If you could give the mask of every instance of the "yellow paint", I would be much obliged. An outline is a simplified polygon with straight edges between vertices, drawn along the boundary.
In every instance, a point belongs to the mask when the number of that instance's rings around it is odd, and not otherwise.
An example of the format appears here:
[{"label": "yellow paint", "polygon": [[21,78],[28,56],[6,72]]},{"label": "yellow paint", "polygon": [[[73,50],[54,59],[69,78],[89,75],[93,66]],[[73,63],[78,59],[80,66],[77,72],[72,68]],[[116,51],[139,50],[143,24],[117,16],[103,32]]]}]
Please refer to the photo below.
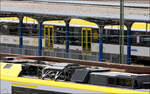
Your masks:
[{"label": "yellow paint", "polygon": [[[90,55],[91,55],[92,43],[92,29],[90,28],[82,28],[82,32],[81,30],[82,34],[82,37],[81,41],[82,49],[83,54]],[[86,44],[85,48],[83,46],[83,42],[84,44],[83,38],[86,38],[86,42],[85,40]],[[88,31],[90,31],[90,41],[88,41]],[[88,42],[90,42],[90,47],[88,47]],[[83,36],[84,32],[85,34],[85,36]],[[86,51],[85,53],[84,48]],[[91,48],[90,50],[88,49]]]},{"label": "yellow paint", "polygon": [[19,83],[12,83],[12,85],[19,86],[29,87],[34,88],[38,88],[38,86],[36,85],[25,84]]},{"label": "yellow paint", "polygon": [[19,39],[16,40],[17,44],[19,44]]},{"label": "yellow paint", "polygon": [[0,17],[0,20],[5,20],[14,21],[18,21],[20,20],[16,17]]},{"label": "yellow paint", "polygon": [[[70,25],[77,26],[77,25],[86,26],[88,27],[93,26],[98,28],[96,24],[91,22],[85,21],[87,20],[77,19],[71,19],[70,24]],[[145,31],[146,31],[146,23],[139,22],[135,22],[132,26],[132,28],[135,32],[137,29],[141,30],[141,29]],[[18,18],[16,17],[0,17],[0,20],[6,20],[11,22],[12,20],[12,22],[15,21],[19,22]],[[25,16],[23,20],[24,23],[26,23],[30,22],[34,24],[35,23],[37,23],[37,20],[32,18],[28,17]],[[65,22],[62,20],[58,20],[54,21],[46,21],[43,23],[54,24],[60,24],[65,25]],[[109,27],[110,28],[116,28],[120,29],[120,26],[118,25],[106,25],[105,28]],[[150,31],[150,23],[147,23],[147,30]],[[126,29],[126,26],[124,26],[124,29]]]},{"label": "yellow paint", "polygon": [[38,39],[34,39],[32,42],[32,43],[34,46],[38,46]]},{"label": "yellow paint", "polygon": [[26,78],[19,77],[15,77],[1,76],[0,79],[3,80],[15,82],[26,83],[38,85],[53,86],[53,87],[68,88],[81,90],[85,90],[97,92],[101,92],[115,94],[149,94],[149,92],[137,91],[133,90],[123,89],[108,87],[100,86],[90,85],[80,84],[74,83],[64,82],[60,82],[49,80],[34,79]]},{"label": "yellow paint", "polygon": [[[10,76],[17,77],[21,71],[22,70],[21,65],[22,64],[16,64],[6,63],[0,62],[0,76]],[[4,68],[7,64],[11,64],[12,66],[9,68]]]},{"label": "yellow paint", "polygon": [[[134,22],[136,23],[133,23],[132,27],[131,25],[132,30],[136,31],[137,29],[138,31],[142,30],[146,31],[146,25],[147,27],[147,31],[150,31],[150,23],[147,23],[147,26],[146,23],[138,22]],[[120,26],[118,25],[106,25],[105,28],[109,27],[113,29],[114,28],[120,29]],[[125,25],[124,28],[125,29],[127,29]]]},{"label": "yellow paint", "polygon": [[[138,23],[134,23],[132,26],[132,29],[144,29],[146,32],[146,23],[136,22]],[[150,23],[148,24],[147,22],[147,30],[150,31]]]},{"label": "yellow paint", "polygon": [[[68,24],[73,25],[82,25],[85,26],[83,25],[87,26],[85,25],[94,26],[98,26],[96,24],[85,20],[79,19],[71,19],[70,23]],[[58,21],[45,21],[45,23],[53,23],[65,25],[65,22],[62,20]]]},{"label": "yellow paint", "polygon": [[31,87],[38,88],[38,85],[50,86],[64,88],[68,88],[80,90],[85,90],[97,92],[101,92],[115,94],[125,94],[123,93],[130,94],[149,94],[149,92],[136,91],[132,90],[122,89],[109,87],[99,86],[92,85],[80,84],[68,82],[61,82],[50,80],[34,79],[29,78],[17,77],[18,75],[21,71],[21,64],[12,64],[14,65],[7,69],[4,69],[4,66],[9,63],[6,63],[0,62],[0,70],[1,74],[0,76],[0,80],[11,81],[12,83],[12,85],[23,86],[27,87]]},{"label": "yellow paint", "polygon": [[33,23],[37,23],[37,20],[30,17],[26,17],[26,15],[23,19],[24,24],[25,23],[28,23],[28,21]]},{"label": "yellow paint", "polygon": [[[45,50],[54,51],[54,26],[48,25],[44,25],[44,36],[45,46]],[[47,40],[48,42],[48,48],[46,48],[46,44]],[[52,43],[50,40],[50,36],[52,39]],[[46,36],[46,32],[49,34],[47,35]],[[48,31],[47,32],[46,29],[47,27]],[[47,36],[48,36],[48,40],[47,39],[46,41]],[[53,29],[52,30],[52,31],[49,30]],[[52,35],[50,35],[51,32]],[[50,48],[51,47],[53,48]]]},{"label": "yellow paint", "polygon": [[[12,21],[20,22],[18,21],[20,20],[16,17],[0,17],[0,20],[6,20],[11,22]],[[37,22],[35,19],[28,17],[25,16],[23,19],[23,22],[26,23],[30,22],[34,23],[38,23]]]}]

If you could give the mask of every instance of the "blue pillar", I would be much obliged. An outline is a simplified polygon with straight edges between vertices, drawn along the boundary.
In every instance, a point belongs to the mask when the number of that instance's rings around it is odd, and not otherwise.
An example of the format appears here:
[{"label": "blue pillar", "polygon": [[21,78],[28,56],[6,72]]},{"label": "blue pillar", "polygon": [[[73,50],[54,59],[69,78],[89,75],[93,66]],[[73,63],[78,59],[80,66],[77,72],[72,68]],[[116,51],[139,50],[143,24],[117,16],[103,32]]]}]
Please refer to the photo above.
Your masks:
[{"label": "blue pillar", "polygon": [[104,27],[103,26],[99,26],[99,61],[101,61],[102,63],[103,59],[103,29]]},{"label": "blue pillar", "polygon": [[127,26],[127,62],[125,63],[130,64],[131,64],[131,26]]},{"label": "blue pillar", "polygon": [[39,37],[38,42],[38,56],[42,56],[42,21],[37,21],[39,22],[38,27],[38,39]]},{"label": "blue pillar", "polygon": [[70,20],[66,20],[65,22],[66,24],[66,38],[65,36],[66,44],[66,56],[64,57],[68,58],[69,56],[69,24]]},{"label": "blue pillar", "polygon": [[23,17],[19,17],[19,47],[20,51],[19,49],[20,52],[18,53],[22,54],[23,42]]}]

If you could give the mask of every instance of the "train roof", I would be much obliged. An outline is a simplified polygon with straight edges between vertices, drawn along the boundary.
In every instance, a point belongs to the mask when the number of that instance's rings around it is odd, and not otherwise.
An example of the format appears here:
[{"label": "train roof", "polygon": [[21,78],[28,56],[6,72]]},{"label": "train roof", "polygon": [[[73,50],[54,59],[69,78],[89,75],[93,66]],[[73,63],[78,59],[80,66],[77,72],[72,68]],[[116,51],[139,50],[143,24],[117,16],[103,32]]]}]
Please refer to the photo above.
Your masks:
[{"label": "train roof", "polygon": [[[18,77],[18,76],[22,69],[21,68],[21,64],[8,63],[0,62],[1,73],[0,76],[0,80],[8,81],[12,81],[12,85],[22,86],[36,88],[39,86],[37,85],[51,86],[53,87],[66,88],[80,90],[84,90],[96,92],[110,93],[115,94],[125,93],[126,92],[128,94],[149,94],[149,92],[138,91],[134,90],[124,89],[108,87],[104,86],[100,86],[84,84],[75,83],[67,82],[63,82],[51,80],[45,80],[32,78],[22,77]],[[31,85],[23,84],[19,84],[15,82],[26,83],[33,84]]]},{"label": "train roof", "polygon": [[[70,23],[70,27],[87,27],[94,28],[98,28],[97,24],[95,24],[95,23],[80,19],[71,19]],[[130,30],[135,31],[145,31],[150,32],[150,23],[139,22],[135,22],[132,26],[132,29]],[[55,21],[47,21],[43,22],[43,24],[48,25],[63,26],[65,26],[65,22],[62,20],[57,20]],[[1,17],[0,20],[0,22],[8,22],[8,23],[10,22],[15,23],[19,23],[19,19],[16,17]],[[24,17],[23,22],[23,23],[34,24],[38,24],[38,22],[36,20],[29,17]],[[112,29],[119,30],[120,28],[120,26],[118,25],[107,25],[106,24],[105,29]],[[127,30],[125,25],[124,29]]]},{"label": "train roof", "polygon": [[0,62],[0,72],[1,70],[0,76],[4,76],[13,77],[18,77],[18,76],[21,71],[21,64],[16,64],[4,63]]}]

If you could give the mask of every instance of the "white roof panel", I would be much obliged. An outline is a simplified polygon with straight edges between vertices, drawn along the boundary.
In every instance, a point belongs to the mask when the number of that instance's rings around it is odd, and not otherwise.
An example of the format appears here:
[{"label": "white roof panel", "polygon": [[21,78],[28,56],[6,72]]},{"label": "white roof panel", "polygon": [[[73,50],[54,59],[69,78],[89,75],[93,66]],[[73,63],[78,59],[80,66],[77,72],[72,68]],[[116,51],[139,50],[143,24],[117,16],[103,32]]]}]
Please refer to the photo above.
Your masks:
[{"label": "white roof panel", "polygon": [[[120,8],[116,6],[108,6],[88,5],[74,4],[58,3],[54,3],[40,2],[36,2],[18,1],[1,1],[1,12],[13,12],[17,13],[32,14],[48,15],[51,16],[61,16],[78,17],[85,17],[101,19],[115,19],[119,20],[120,18]],[[124,12],[125,10],[125,20],[140,21],[150,21],[150,19],[149,8],[133,8],[125,7]]]}]

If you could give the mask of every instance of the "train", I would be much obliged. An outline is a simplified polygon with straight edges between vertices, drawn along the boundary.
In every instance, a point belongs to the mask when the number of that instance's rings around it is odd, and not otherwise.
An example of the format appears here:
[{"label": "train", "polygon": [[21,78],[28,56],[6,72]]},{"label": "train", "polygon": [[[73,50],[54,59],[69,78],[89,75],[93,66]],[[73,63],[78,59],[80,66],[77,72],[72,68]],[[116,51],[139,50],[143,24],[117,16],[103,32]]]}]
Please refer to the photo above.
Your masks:
[{"label": "train", "polygon": [[[1,70],[0,79],[1,84],[0,85],[1,86],[0,91],[1,94],[75,94],[79,93],[86,94],[118,94],[122,93],[137,94],[148,94],[150,93],[145,90],[148,90],[150,81],[149,79],[150,75],[148,74],[137,74],[129,73],[117,72],[113,72],[108,69],[106,69],[101,67],[93,68],[88,66],[83,66],[73,63],[60,62],[60,63],[56,62],[38,61],[12,60],[14,59],[8,60],[1,58],[0,65]],[[143,91],[139,90],[143,88]]]},{"label": "train", "polygon": [[[69,34],[69,43],[70,47],[69,49],[72,55],[79,54],[74,57],[81,60],[83,56],[87,56],[89,57],[83,59],[87,59],[92,60],[97,60],[97,58],[99,50],[99,31],[98,26],[94,23],[90,22],[80,19],[71,19],[70,23]],[[141,63],[150,61],[150,23],[135,22],[132,26],[131,31],[131,58],[131,62],[136,62]],[[65,50],[65,22],[61,20],[59,21],[47,21],[43,22],[43,26],[42,41],[43,42],[42,46],[44,50],[45,51],[49,52],[53,52],[57,49],[61,49]],[[104,27],[103,36],[103,54],[104,56],[103,61],[114,62],[119,62],[114,60],[113,58],[119,57],[120,50],[119,43],[119,27],[120,29],[119,25],[107,25]],[[19,45],[19,31],[18,33],[19,27],[19,21],[17,17],[1,17],[0,20],[0,24],[1,28],[0,35],[1,40],[0,43],[2,44]],[[24,17],[23,22],[23,44],[24,46],[33,47],[37,47],[38,45],[38,23],[36,20],[29,17]],[[125,55],[126,57],[127,47],[127,30],[125,26],[124,25],[125,35],[125,46],[124,52],[125,50]],[[89,59],[90,56],[94,56],[90,58]]]}]

